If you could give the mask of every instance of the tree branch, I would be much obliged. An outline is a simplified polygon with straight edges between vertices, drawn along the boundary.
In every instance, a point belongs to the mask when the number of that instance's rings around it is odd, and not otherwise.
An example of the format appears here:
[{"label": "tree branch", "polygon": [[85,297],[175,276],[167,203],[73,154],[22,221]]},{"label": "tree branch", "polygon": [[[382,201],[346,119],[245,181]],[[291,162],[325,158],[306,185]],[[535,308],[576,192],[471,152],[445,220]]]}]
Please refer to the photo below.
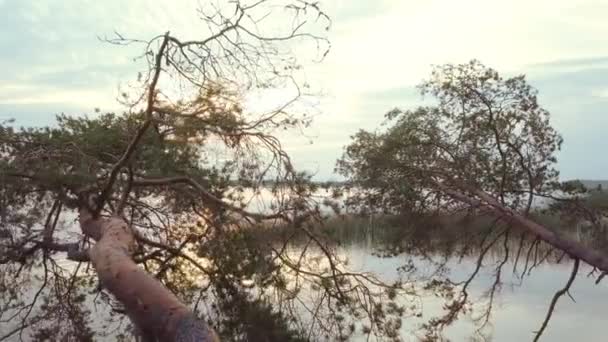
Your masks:
[{"label": "tree branch", "polygon": [[518,223],[519,225],[549,244],[569,254],[573,257],[584,261],[590,265],[596,267],[604,272],[608,272],[608,258],[605,254],[584,245],[571,239],[566,239],[559,236],[553,231],[533,221],[511,209],[502,205],[495,199],[483,191],[478,189],[465,187],[467,191],[479,198],[479,200],[463,193],[453,189],[442,183],[436,182],[435,184],[447,194],[456,199],[465,203],[478,206],[485,206],[508,221]]},{"label": "tree branch", "polygon": [[131,141],[120,159],[111,170],[109,178],[106,184],[97,200],[97,206],[92,214],[93,218],[97,218],[110,194],[113,186],[120,171],[129,161],[141,139],[152,123],[153,119],[152,117],[156,93],[156,88],[162,68],[161,69],[162,60],[169,38],[169,31],[165,35],[158,52],[157,51],[153,77],[148,90],[147,107],[145,112],[146,116],[146,120],[145,121]]},{"label": "tree branch", "polygon": [[285,214],[281,213],[266,215],[257,213],[253,213],[228,203],[217,197],[212,194],[199,183],[187,176],[174,176],[176,177],[156,178],[145,178],[135,179],[133,182],[133,186],[165,186],[175,184],[186,184],[191,186],[198,191],[201,196],[206,200],[210,201],[227,209],[238,213],[246,217],[249,217],[259,221],[261,220],[282,219],[286,221],[291,221]]},{"label": "tree branch", "polygon": [[549,321],[551,318],[556,305],[561,296],[562,296],[568,292],[570,288],[576,277],[579,267],[579,258],[574,259],[574,263],[571,274],[564,288],[561,289],[556,292],[552,299],[549,309],[540,329],[536,334],[533,341],[536,342],[539,340],[547,326]]}]

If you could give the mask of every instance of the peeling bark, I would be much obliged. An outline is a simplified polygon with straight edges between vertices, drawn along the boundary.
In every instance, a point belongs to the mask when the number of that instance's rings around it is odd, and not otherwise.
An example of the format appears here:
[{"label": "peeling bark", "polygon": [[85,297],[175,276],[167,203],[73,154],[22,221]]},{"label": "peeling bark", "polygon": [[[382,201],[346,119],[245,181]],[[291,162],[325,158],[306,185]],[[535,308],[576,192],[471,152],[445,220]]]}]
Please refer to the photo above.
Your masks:
[{"label": "peeling bark", "polygon": [[135,250],[136,245],[134,233],[129,225],[121,217],[102,218],[94,219],[89,211],[80,209],[80,225],[83,233],[97,241],[97,242],[88,252],[91,261],[99,276],[101,284],[123,304],[126,312],[139,331],[146,342],[155,341],[180,342],[190,341],[211,342],[219,341],[214,331],[203,321],[197,318],[193,312],[155,278],[137,265],[132,259],[132,254]]}]

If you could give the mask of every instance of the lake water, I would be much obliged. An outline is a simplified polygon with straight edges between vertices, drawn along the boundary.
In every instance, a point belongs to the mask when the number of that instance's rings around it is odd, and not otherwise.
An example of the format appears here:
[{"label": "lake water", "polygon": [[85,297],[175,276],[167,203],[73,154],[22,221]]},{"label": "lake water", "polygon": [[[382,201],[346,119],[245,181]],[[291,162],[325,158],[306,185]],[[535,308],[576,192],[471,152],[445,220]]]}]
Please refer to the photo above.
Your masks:
[{"label": "lake water", "polygon": [[[503,267],[502,280],[503,284],[496,296],[490,320],[489,333],[491,341],[531,341],[544,319],[555,291],[564,287],[571,273],[572,264],[569,260],[558,264],[544,263],[534,268],[531,273],[522,280],[512,272],[514,261],[508,261]],[[604,281],[596,285],[595,280],[587,275],[591,271],[589,267],[582,265],[570,290],[575,303],[567,296],[561,297],[540,341],[584,341],[595,342],[606,341],[606,320],[608,316],[608,282]],[[382,258],[373,256],[370,248],[361,245],[344,248],[341,252],[350,259],[351,265],[355,270],[372,272],[385,280],[395,279],[398,273],[397,268],[403,264],[407,257]],[[491,288],[495,278],[494,272],[497,260],[490,259],[471,284],[469,292],[472,298],[478,298],[479,311],[483,310],[483,306],[487,301],[483,295]],[[419,323],[441,312],[438,300],[429,296],[422,301],[423,318],[414,320],[403,320],[402,337],[405,341],[416,341],[415,334]],[[446,329],[444,336],[451,341],[468,341],[474,339],[476,326],[473,320],[475,313],[461,319],[452,326]],[[477,259],[473,257],[465,257],[460,263],[453,259],[449,263],[449,276],[453,281],[465,280],[474,271]]]},{"label": "lake water", "polygon": [[[520,273],[524,265],[521,259],[518,264],[518,272],[513,272],[514,265],[513,250],[502,268],[500,285],[496,287],[491,314],[483,337],[475,333],[480,324],[477,320],[488,304],[488,294],[496,279],[496,267],[502,260],[504,252],[489,253],[484,261],[484,265],[469,286],[469,294],[475,303],[473,312],[463,316],[455,323],[447,328],[443,336],[446,341],[474,341],[478,340],[501,341],[532,341],[544,320],[551,301],[556,291],[563,288],[571,274],[573,262],[566,257],[560,263],[545,262],[538,265],[528,274],[522,277]],[[589,276],[591,268],[581,262],[577,276],[569,291],[574,301],[567,294],[560,298],[540,340],[563,342],[576,340],[594,342],[607,341],[605,333],[605,323],[608,318],[608,279],[596,284],[597,272],[593,276]],[[384,281],[391,282],[399,277],[398,269],[411,258],[406,255],[391,257],[375,257],[374,242],[367,241],[367,243],[354,243],[338,249],[338,255],[349,260],[349,270],[373,273]],[[441,308],[443,302],[432,296],[424,296],[421,301],[422,317],[404,319],[400,337],[405,341],[418,341],[419,325],[431,318],[444,312]],[[456,282],[466,280],[476,268],[478,253],[459,259],[455,257],[449,259],[445,276]],[[250,209],[262,211],[267,205],[264,199],[250,202]],[[424,278],[425,262],[420,262],[417,266],[422,270],[416,275]],[[536,199],[534,207],[544,207],[547,203],[543,199]],[[426,270],[429,274],[436,269],[429,265]],[[297,247],[292,251],[296,256],[300,252]],[[359,336],[357,340],[367,340],[367,336]],[[329,194],[321,190],[320,198]]]},{"label": "lake water", "polygon": [[[470,296],[476,304],[473,313],[463,316],[445,330],[442,341],[531,341],[543,321],[554,292],[563,287],[571,273],[572,262],[565,260],[560,263],[545,262],[535,267],[523,280],[513,273],[513,259],[504,264],[501,278],[502,284],[496,293],[489,322],[484,331],[485,340],[474,332],[479,325],[474,319],[484,310],[488,297],[483,295],[491,288],[495,278],[496,264],[503,258],[498,253],[488,253],[482,268],[469,287]],[[569,342],[574,340],[593,342],[606,341],[605,332],[608,313],[608,282],[603,281],[596,285],[594,277],[588,277],[589,267],[582,265],[570,291],[576,302],[565,296],[560,299],[541,341]],[[397,270],[411,259],[407,254],[391,257],[380,257],[375,255],[374,243],[354,243],[335,249],[340,259],[348,260],[348,271],[369,272],[386,282],[391,282],[404,275]],[[431,295],[423,296],[417,300],[398,298],[398,303],[409,304],[414,303],[423,314],[418,318],[404,318],[400,332],[402,341],[419,341],[420,332],[420,324],[442,313],[441,307],[442,301]],[[476,256],[468,256],[460,260],[454,258],[448,259],[445,275],[454,281],[466,280],[474,270],[477,260]],[[436,268],[428,262],[414,256],[413,260],[418,268],[413,277],[427,279]],[[359,341],[368,341],[367,335],[355,334],[352,340]],[[293,246],[288,254],[297,255],[301,253],[301,247]],[[309,249],[309,259],[320,255],[319,251]],[[305,301],[308,296],[315,299],[315,293],[311,292],[302,295]],[[523,265],[519,264],[519,273]],[[371,336],[370,341],[377,340]],[[105,338],[106,342],[113,338]]]},{"label": "lake water", "polygon": [[[483,266],[468,288],[470,297],[474,304],[472,312],[461,316],[456,322],[445,329],[443,335],[443,341],[531,341],[544,320],[554,293],[565,286],[572,270],[572,262],[565,257],[560,263],[550,261],[541,263],[521,279],[520,274],[524,266],[520,259],[518,266],[518,272],[514,272],[514,248],[502,267],[500,283],[495,292],[488,322],[481,334],[475,332],[480,324],[479,319],[487,307],[489,291],[495,282],[497,265],[503,260],[504,251],[498,243],[484,259]],[[561,297],[540,341],[583,341],[596,342],[605,341],[605,322],[608,317],[608,279],[596,284],[597,273],[593,276],[587,276],[591,269],[582,263],[578,275],[570,289],[570,293],[575,301],[566,296]],[[406,253],[391,257],[378,257],[376,253],[380,243],[367,236],[337,246],[335,252],[341,259],[348,260],[347,271],[368,272],[388,283],[407,277],[414,287],[422,287],[436,270],[436,266],[419,256]],[[404,341],[419,341],[421,324],[445,312],[442,308],[444,301],[430,294],[419,292],[419,297],[397,297],[398,303],[415,306],[421,317],[404,317],[400,331],[400,338]],[[455,282],[465,281],[475,270],[479,252],[473,252],[461,258],[453,257],[447,258],[441,279],[448,278]],[[250,201],[248,209],[262,212],[269,207],[268,200]],[[399,269],[411,261],[417,266],[417,272],[405,273]],[[288,255],[297,256],[302,252],[302,245],[291,245]],[[369,337],[360,333],[353,336],[354,341],[367,341]],[[308,249],[309,259],[320,256],[320,250]],[[431,252],[431,256],[434,261],[444,260],[440,252]],[[314,299],[317,294],[309,288],[302,296]],[[61,264],[69,268],[70,261],[60,260]],[[11,327],[0,323],[0,332]],[[10,341],[19,341],[16,335]],[[110,337],[102,340],[109,341],[115,340]]]}]

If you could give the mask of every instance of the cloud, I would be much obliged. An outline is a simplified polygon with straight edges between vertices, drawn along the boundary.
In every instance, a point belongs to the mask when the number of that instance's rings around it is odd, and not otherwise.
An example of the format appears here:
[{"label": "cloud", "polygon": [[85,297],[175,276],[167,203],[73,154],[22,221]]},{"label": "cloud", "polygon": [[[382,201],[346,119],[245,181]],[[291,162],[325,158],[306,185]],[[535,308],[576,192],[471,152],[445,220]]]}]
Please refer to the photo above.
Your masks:
[{"label": "cloud", "polygon": [[[541,103],[553,112],[555,125],[567,139],[560,157],[560,166],[567,177],[608,177],[600,171],[608,169],[607,165],[593,155],[600,150],[591,144],[601,145],[606,120],[604,113],[608,75],[608,46],[605,42],[608,31],[604,16],[608,11],[608,3],[599,0],[563,1],[538,0],[533,2],[518,0],[505,2],[478,0],[449,1],[333,0],[321,5],[334,20],[330,34],[332,50],[323,63],[306,65],[306,76],[312,86],[323,94],[316,104],[314,125],[307,132],[316,142],[309,146],[308,138],[285,135],[285,146],[292,151],[297,165],[318,171],[321,178],[331,176],[335,160],[351,135],[361,128],[374,129],[383,119],[383,114],[395,106],[412,107],[421,102],[414,86],[427,76],[432,64],[461,63],[475,58],[505,74],[527,73],[531,83],[539,89]],[[17,113],[23,123],[39,124],[52,121],[54,113],[62,111],[77,113],[90,111],[95,107],[118,108],[115,99],[119,93],[119,86],[133,80],[144,65],[132,60],[142,51],[141,46],[119,47],[98,41],[97,36],[111,35],[116,30],[129,37],[146,39],[170,29],[172,33],[187,38],[206,36],[206,30],[196,16],[197,1],[151,2],[143,0],[124,1],[110,0],[102,2],[89,0],[0,1],[0,11],[6,14],[0,24],[0,62],[4,68],[0,84],[0,118]]]},{"label": "cloud", "polygon": [[608,99],[608,88],[603,88],[601,89],[593,90],[591,95],[595,97],[604,98]]},{"label": "cloud", "polygon": [[608,65],[603,65],[603,58],[576,60],[568,60],[550,63],[547,67],[541,65],[535,67],[528,81],[539,90],[539,103],[552,113],[552,124],[564,136],[564,143],[558,157],[558,166],[561,172],[562,179],[582,178],[587,179],[608,179],[608,158],[601,157],[606,144],[605,129],[608,125],[608,97],[603,96],[603,90],[608,89]]},{"label": "cloud", "polygon": [[608,56],[602,56],[598,57],[583,58],[571,59],[564,59],[547,62],[530,64],[526,66],[528,73],[567,72],[573,72],[596,68],[604,68],[608,67]]}]

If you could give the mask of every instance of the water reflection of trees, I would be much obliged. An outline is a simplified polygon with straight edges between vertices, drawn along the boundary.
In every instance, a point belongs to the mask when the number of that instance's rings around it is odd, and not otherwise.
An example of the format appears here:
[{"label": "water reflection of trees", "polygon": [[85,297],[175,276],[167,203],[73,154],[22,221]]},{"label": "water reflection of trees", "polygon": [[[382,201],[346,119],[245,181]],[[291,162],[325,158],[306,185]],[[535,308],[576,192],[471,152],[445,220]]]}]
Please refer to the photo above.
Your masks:
[{"label": "water reflection of trees", "polygon": [[[372,222],[367,218],[331,219],[322,226],[316,227],[315,233],[324,232],[329,241],[340,241],[343,248],[350,245],[372,247],[376,256],[401,259],[399,280],[387,287],[384,279],[364,277],[363,282],[356,284],[354,288],[363,289],[368,298],[360,302],[376,302],[385,300],[379,292],[372,292],[370,288],[386,288],[389,292],[389,298],[396,299],[393,305],[401,306],[400,320],[389,329],[377,335],[387,337],[397,336],[404,333],[404,326],[423,340],[442,340],[446,329],[461,319],[469,319],[475,326],[473,340],[491,340],[492,330],[492,318],[497,309],[495,303],[504,288],[520,287],[540,266],[563,264],[572,266],[571,277],[547,304],[547,317],[539,317],[535,340],[541,336],[547,326],[558,300],[568,292],[579,271],[579,262],[561,251],[518,228],[506,224],[490,217],[462,217],[441,218],[415,215],[407,217],[379,217]],[[310,248],[312,241],[307,235],[288,230],[279,234],[290,235],[290,240],[295,246],[293,258],[282,260],[284,265],[292,271],[320,263],[314,260],[303,260],[303,256]],[[441,312],[422,321],[410,319],[422,316],[423,302],[429,297],[439,297],[443,303]],[[598,283],[602,277],[600,272],[590,268],[587,277],[595,277]],[[331,279],[346,278],[354,274],[339,270],[337,278],[330,274]],[[263,232],[264,240],[277,239],[276,232]],[[476,281],[483,284],[483,291],[471,289]],[[328,251],[318,250],[315,257],[322,259]],[[329,271],[349,266],[325,265]],[[341,311],[329,310],[327,316],[343,315]],[[465,272],[450,272],[455,269],[462,270],[462,265],[471,265]],[[331,287],[317,286],[313,290],[331,291]],[[308,319],[314,318],[318,311],[310,310]],[[365,311],[367,316],[374,317],[375,311]],[[582,242],[593,244],[598,242],[589,239]],[[333,292],[333,297],[340,297],[340,292]],[[391,335],[386,331],[397,331],[397,335]],[[412,322],[419,322],[419,326],[412,327]],[[331,308],[331,302],[324,304]],[[356,329],[360,332],[367,329]],[[308,273],[300,270],[300,274]]]},{"label": "water reflection of trees", "polygon": [[[475,265],[473,271],[462,280],[456,281],[447,276],[443,279],[433,278],[426,288],[439,293],[446,301],[444,307],[445,313],[432,319],[423,325],[428,339],[434,340],[440,337],[443,330],[464,314],[470,313],[474,305],[478,304],[473,320],[476,325],[475,336],[485,341],[492,315],[496,298],[503,288],[506,279],[514,278],[520,281],[509,285],[521,286],[537,267],[544,264],[572,263],[571,275],[563,288],[556,292],[549,306],[547,314],[533,340],[538,340],[547,326],[559,298],[566,294],[572,298],[568,292],[579,270],[579,260],[570,258],[566,253],[515,227],[510,227],[498,221],[484,218],[475,218],[475,223],[468,220],[446,223],[439,223],[434,220],[427,224],[418,224],[410,229],[404,229],[406,238],[398,240],[398,249],[410,255],[421,256],[429,260],[443,260],[436,265],[440,268],[446,266],[452,259],[461,264],[466,258]],[[473,298],[469,293],[471,285],[483,268],[490,270],[492,281],[481,297]],[[600,282],[602,275],[593,268],[588,276],[597,276],[596,282]],[[455,230],[461,234],[445,234],[446,230]],[[585,243],[592,244],[598,242],[586,240]],[[436,227],[429,230],[429,224]]]},{"label": "water reflection of trees", "polygon": [[[297,227],[260,227],[230,231],[206,231],[201,245],[186,242],[172,249],[165,249],[145,248],[135,257],[170,288],[213,322],[221,335],[243,340],[262,339],[303,341],[364,339],[397,340],[412,333],[425,340],[442,340],[446,329],[460,320],[471,320],[475,326],[474,340],[490,340],[495,302],[504,287],[519,286],[542,264],[571,264],[569,257],[538,239],[488,217],[441,218],[424,216],[404,217],[361,218],[332,218],[326,221],[303,222]],[[59,328],[85,340],[94,334],[111,339],[127,339],[129,328],[118,303],[98,289],[94,275],[85,265],[45,257],[38,263],[4,264],[0,277],[3,286],[1,319],[4,326],[16,317],[31,317],[21,321],[37,328],[35,338],[54,335]],[[399,261],[393,276],[388,278],[367,270],[360,270],[348,260],[344,250],[353,247],[370,247],[376,256]],[[545,330],[558,299],[566,295],[580,268],[575,260],[570,279],[547,305],[547,318],[539,317],[539,335]],[[429,317],[424,308],[428,297],[440,299],[443,309]],[[589,274],[599,282],[602,275],[591,269]],[[483,292],[472,288],[476,284],[485,286]],[[13,325],[8,334],[14,329],[28,328],[23,325]],[[105,322],[101,327],[93,322]]]}]

